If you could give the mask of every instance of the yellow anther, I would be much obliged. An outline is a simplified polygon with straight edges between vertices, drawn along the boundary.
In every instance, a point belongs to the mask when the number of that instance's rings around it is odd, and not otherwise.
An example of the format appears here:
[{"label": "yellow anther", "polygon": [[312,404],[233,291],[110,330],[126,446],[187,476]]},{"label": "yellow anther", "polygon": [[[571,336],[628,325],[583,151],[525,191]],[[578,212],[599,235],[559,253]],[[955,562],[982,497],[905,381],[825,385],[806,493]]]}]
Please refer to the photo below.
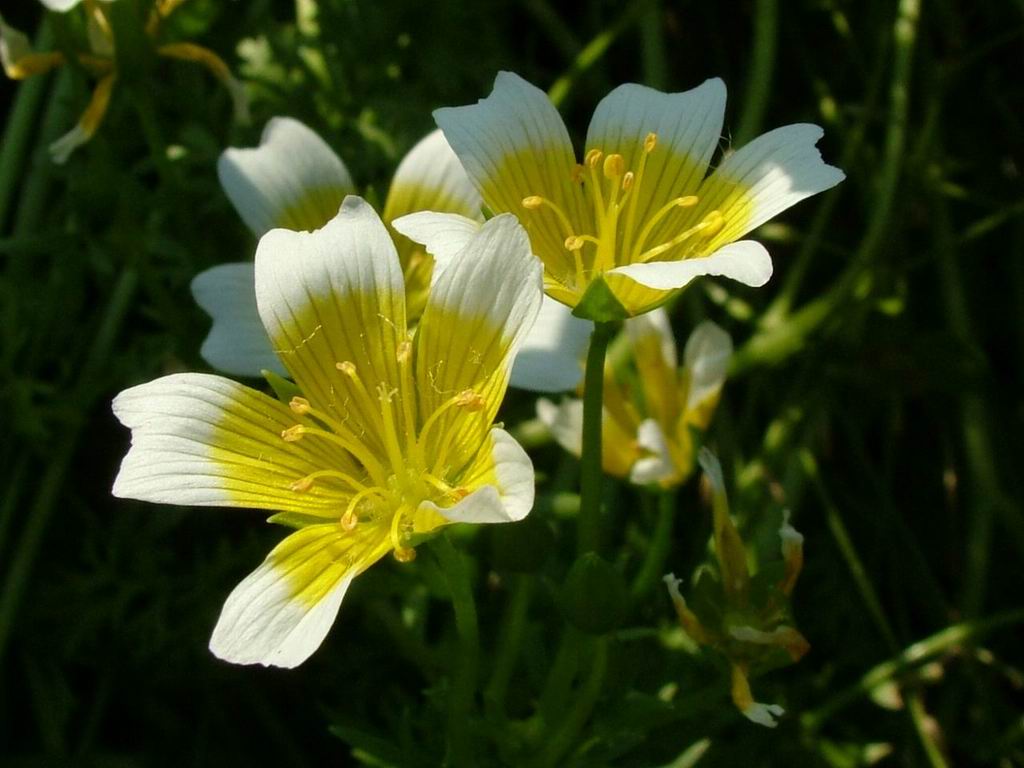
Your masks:
[{"label": "yellow anther", "polygon": [[404,340],[398,344],[396,353],[397,361],[402,364],[408,362],[411,357],[412,351],[412,343],[408,340]]},{"label": "yellow anther", "polygon": [[401,563],[409,563],[416,559],[416,551],[414,548],[404,547],[397,547],[394,551],[394,558]]},{"label": "yellow anther", "polygon": [[465,389],[456,396],[454,404],[471,412],[483,409],[486,404],[486,402],[482,395],[470,389]]},{"label": "yellow anther", "polygon": [[312,487],[314,483],[314,478],[307,476],[295,481],[288,486],[291,491],[302,493],[309,491]]},{"label": "yellow anther", "polygon": [[305,415],[311,410],[311,406],[309,402],[305,397],[294,396],[289,403],[289,406],[293,413],[300,415]]},{"label": "yellow anther", "polygon": [[643,146],[645,153],[651,153],[656,147],[658,139],[656,133],[650,132],[645,137]]},{"label": "yellow anther", "polygon": [[355,510],[350,509],[343,514],[339,521],[342,528],[346,531],[350,532],[357,527],[359,520]]},{"label": "yellow anther", "polygon": [[621,185],[623,190],[627,191],[632,188],[635,180],[635,176],[634,172],[630,171],[625,173],[623,177]]},{"label": "yellow anther", "polygon": [[339,371],[348,376],[354,378],[357,372],[356,367],[351,361],[344,361],[336,363],[336,367]]},{"label": "yellow anther", "polygon": [[690,195],[677,198],[674,203],[678,207],[693,207],[699,202],[699,198],[695,195]]},{"label": "yellow anther", "polygon": [[451,490],[450,494],[456,501],[460,501],[470,494],[469,488],[462,487],[456,487]]},{"label": "yellow anther", "polygon": [[306,428],[302,424],[298,424],[281,431],[281,438],[287,442],[296,442],[304,436],[306,432]]},{"label": "yellow anther", "polygon": [[564,244],[565,248],[570,251],[575,251],[581,249],[583,246],[585,241],[581,237],[573,235],[565,239]]},{"label": "yellow anther", "polygon": [[571,178],[573,182],[578,184],[582,182],[583,174],[585,171],[585,167],[579,163],[575,164],[571,173]]},{"label": "yellow anther", "polygon": [[703,237],[710,237],[719,231],[724,224],[725,220],[722,214],[718,211],[714,210],[707,215],[700,225]]},{"label": "yellow anther", "polygon": [[617,153],[613,153],[605,157],[603,165],[603,172],[606,178],[611,179],[616,179],[621,177],[625,171],[625,162],[623,156]]},{"label": "yellow anther", "polygon": [[588,151],[585,156],[585,164],[591,168],[595,168],[601,160],[603,156],[603,152],[600,150],[595,148]]},{"label": "yellow anther", "polygon": [[535,195],[531,195],[523,198],[522,203],[523,207],[529,210],[535,210],[541,207],[544,201],[542,197]]}]

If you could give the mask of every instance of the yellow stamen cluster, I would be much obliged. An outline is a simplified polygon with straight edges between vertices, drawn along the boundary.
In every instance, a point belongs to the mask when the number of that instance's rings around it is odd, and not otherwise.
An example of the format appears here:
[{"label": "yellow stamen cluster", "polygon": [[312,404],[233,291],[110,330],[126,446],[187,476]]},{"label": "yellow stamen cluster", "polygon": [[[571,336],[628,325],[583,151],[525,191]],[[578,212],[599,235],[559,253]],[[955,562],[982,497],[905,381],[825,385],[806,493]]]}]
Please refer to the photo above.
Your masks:
[{"label": "yellow stamen cluster", "polygon": [[[563,209],[553,199],[536,194],[526,196],[521,201],[525,210],[536,213],[546,209],[556,216],[565,235],[564,248],[573,254],[575,265],[575,287],[582,288],[594,277],[617,266],[656,260],[673,250],[672,259],[682,259],[699,254],[709,238],[720,231],[725,222],[719,210],[710,211],[700,220],[662,243],[649,246],[648,242],[657,227],[673,211],[696,206],[700,201],[693,195],[675,197],[663,205],[644,221],[638,221],[638,202],[649,157],[658,148],[658,136],[653,132],[646,135],[635,169],[627,168],[625,157],[618,153],[606,153],[595,147],[586,152],[583,164],[574,165],[571,176],[574,184],[581,185],[584,197],[593,208],[596,231],[592,234],[580,232]],[[585,248],[588,244],[594,246],[593,251]]]},{"label": "yellow stamen cluster", "polygon": [[438,428],[453,409],[467,413],[479,413],[485,411],[486,399],[472,388],[459,391],[423,419],[419,419],[416,390],[412,369],[412,343],[406,339],[397,346],[396,354],[400,375],[399,387],[393,388],[380,384],[372,396],[352,361],[340,361],[335,366],[345,379],[345,389],[362,414],[369,414],[373,422],[362,426],[380,439],[380,447],[372,450],[362,432],[357,433],[347,419],[339,419],[333,409],[329,412],[316,408],[304,397],[294,396],[289,403],[290,411],[304,420],[283,430],[280,438],[289,443],[313,437],[326,441],[344,450],[362,469],[361,477],[334,469],[321,470],[295,480],[287,487],[297,493],[309,493],[317,480],[329,478],[343,483],[351,494],[337,524],[344,530],[351,531],[362,523],[387,521],[394,557],[401,562],[410,562],[415,556],[415,550],[407,544],[413,530],[416,513],[421,503],[427,500],[457,502],[469,494],[469,490],[444,479],[450,471],[451,428],[438,435]]}]

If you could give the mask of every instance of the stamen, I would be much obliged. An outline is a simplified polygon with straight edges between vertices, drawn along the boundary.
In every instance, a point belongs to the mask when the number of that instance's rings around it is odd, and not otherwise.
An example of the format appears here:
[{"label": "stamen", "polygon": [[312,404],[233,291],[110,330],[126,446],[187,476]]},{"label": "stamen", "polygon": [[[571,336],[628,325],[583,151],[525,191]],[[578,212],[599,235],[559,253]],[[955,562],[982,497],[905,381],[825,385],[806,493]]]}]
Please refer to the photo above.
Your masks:
[{"label": "stamen", "polygon": [[281,435],[282,439],[286,442],[298,442],[306,433],[306,427],[300,424],[297,424],[293,426],[282,430]]},{"label": "stamen", "polygon": [[405,564],[414,561],[416,557],[416,551],[414,548],[404,547],[399,547],[394,550],[394,557],[396,561]]},{"label": "stamen", "polygon": [[396,354],[397,361],[401,364],[408,362],[411,356],[412,350],[412,343],[408,340],[404,340],[398,344]]},{"label": "stamen", "polygon": [[573,227],[568,217],[562,209],[555,203],[547,198],[537,195],[530,195],[522,199],[522,205],[528,210],[534,211],[543,206],[550,208],[557,216],[567,235],[572,235],[573,231]]},{"label": "stamen", "polygon": [[571,178],[574,183],[578,184],[582,183],[583,179],[583,173],[585,172],[585,168],[582,164],[576,163],[573,168],[571,174]]},{"label": "stamen", "polygon": [[289,406],[293,413],[300,415],[306,415],[310,412],[311,408],[310,402],[304,397],[294,396],[289,403]]},{"label": "stamen", "polygon": [[523,207],[529,210],[535,210],[540,208],[543,204],[545,200],[540,196],[536,195],[532,195],[523,198],[522,203]]},{"label": "stamen", "polygon": [[308,492],[313,486],[316,480],[325,477],[338,479],[346,483],[357,492],[365,490],[368,486],[345,473],[335,470],[326,469],[314,472],[293,482],[289,485],[289,489],[296,492],[303,493]]},{"label": "stamen", "polygon": [[595,148],[588,151],[586,154],[584,159],[585,163],[589,168],[594,169],[601,160],[603,156],[603,152],[600,150]]},{"label": "stamen", "polygon": [[485,407],[486,402],[482,395],[471,389],[465,389],[456,396],[455,401],[455,405],[471,412],[478,411]]},{"label": "stamen", "polygon": [[567,238],[564,242],[564,247],[570,251],[576,251],[582,248],[585,242],[582,237],[573,235]]},{"label": "stamen", "polygon": [[670,240],[641,254],[638,261],[645,262],[675,247],[695,235],[700,235],[703,239],[712,236],[724,225],[724,218],[720,212],[716,210],[709,213],[701,222],[676,236]]},{"label": "stamen", "polygon": [[649,154],[654,150],[657,144],[658,138],[656,133],[651,132],[646,135],[644,142],[644,152]]},{"label": "stamen", "polygon": [[415,559],[416,554],[413,548],[404,546],[403,539],[402,525],[404,521],[406,506],[400,506],[395,512],[392,520],[390,532],[390,537],[394,551],[393,553],[396,560],[402,563],[408,563]]},{"label": "stamen", "polygon": [[659,209],[646,223],[633,245],[630,261],[635,262],[639,260],[644,244],[656,225],[671,211],[677,208],[686,208],[695,206],[700,200],[695,194],[676,198],[671,200]]},{"label": "stamen", "polygon": [[613,153],[604,158],[603,171],[605,177],[609,179],[616,179],[622,177],[625,170],[625,162],[623,156],[617,153]]},{"label": "stamen", "polygon": [[622,180],[622,189],[627,192],[633,187],[635,176],[633,170],[625,173]]}]

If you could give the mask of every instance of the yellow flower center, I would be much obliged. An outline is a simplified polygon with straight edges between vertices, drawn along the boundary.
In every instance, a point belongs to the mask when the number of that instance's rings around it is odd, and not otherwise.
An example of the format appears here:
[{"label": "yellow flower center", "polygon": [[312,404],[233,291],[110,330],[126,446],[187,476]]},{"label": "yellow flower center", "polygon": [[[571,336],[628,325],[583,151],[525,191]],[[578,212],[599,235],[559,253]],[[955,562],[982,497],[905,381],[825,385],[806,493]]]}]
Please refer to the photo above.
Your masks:
[{"label": "yellow flower center", "polygon": [[351,360],[337,363],[336,368],[350,385],[347,389],[359,403],[363,412],[373,414],[374,423],[365,426],[381,438],[384,456],[379,456],[347,422],[313,406],[304,397],[294,397],[288,404],[293,413],[305,420],[282,431],[281,436],[286,443],[313,437],[332,443],[350,454],[366,471],[363,480],[336,469],[323,469],[304,476],[289,484],[290,491],[307,493],[319,479],[331,478],[346,484],[352,494],[338,522],[345,531],[353,531],[360,523],[387,523],[395,558],[402,562],[414,560],[415,550],[406,545],[414,530],[420,505],[428,500],[451,504],[467,496],[470,490],[447,481],[446,476],[450,470],[449,457],[455,430],[445,428],[443,417],[454,409],[470,413],[483,412],[486,403],[481,394],[469,389],[460,391],[445,401],[420,422],[417,417],[417,396],[412,369],[412,344],[404,340],[396,349],[401,379],[396,389],[380,384],[373,394],[368,390]]},{"label": "yellow flower center", "polygon": [[694,195],[679,196],[671,199],[642,221],[638,220],[638,202],[650,156],[658,146],[657,134],[647,134],[634,169],[627,169],[623,155],[595,148],[588,151],[582,164],[574,167],[571,180],[580,186],[585,200],[594,210],[595,232],[580,232],[565,211],[553,199],[535,194],[524,197],[521,204],[529,212],[551,211],[557,218],[565,234],[564,247],[573,254],[575,263],[574,288],[581,291],[595,276],[619,266],[656,260],[672,249],[679,249],[672,259],[685,259],[698,253],[704,243],[722,228],[725,219],[718,210],[709,211],[700,221],[660,243],[648,244],[656,228],[674,210],[696,206],[700,199]]}]

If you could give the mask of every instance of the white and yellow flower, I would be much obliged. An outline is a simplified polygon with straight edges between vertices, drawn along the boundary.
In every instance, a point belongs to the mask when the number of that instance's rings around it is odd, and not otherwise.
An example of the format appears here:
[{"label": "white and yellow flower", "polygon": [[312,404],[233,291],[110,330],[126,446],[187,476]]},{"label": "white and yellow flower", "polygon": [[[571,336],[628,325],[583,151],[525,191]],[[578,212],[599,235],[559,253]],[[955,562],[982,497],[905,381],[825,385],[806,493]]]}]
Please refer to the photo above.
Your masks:
[{"label": "white and yellow flower", "polygon": [[[249,228],[259,237],[272,228],[314,231],[334,216],[343,198],[356,190],[351,175],[341,159],[316,132],[295,119],[277,116],[267,123],[258,148],[227,148],[218,161],[218,174],[226,194]],[[415,145],[399,163],[383,206],[383,220],[391,231],[403,270],[407,297],[407,320],[415,324],[423,310],[432,278],[436,278],[448,261],[443,257],[461,250],[483,223],[482,200],[440,130],[435,130]],[[263,369],[284,373],[265,332],[256,308],[252,262],[221,264],[196,276],[191,286],[196,301],[213,319],[212,328],[201,349],[202,357],[216,369],[236,375],[258,376]],[[569,316],[563,307],[545,299],[542,315],[525,340],[512,372],[512,385],[545,391],[563,391],[575,387],[581,377],[581,359],[590,325]],[[435,267],[432,247],[425,249],[393,228],[394,221],[420,211],[437,211],[462,225],[443,246],[441,262]]]},{"label": "white and yellow flower", "polygon": [[[704,321],[694,329],[685,346],[682,369],[678,367],[678,354],[668,318],[663,309],[657,309],[645,315],[627,320],[625,325],[632,349],[635,371],[626,382],[620,381],[612,365],[605,366],[602,464],[606,472],[640,485],[655,484],[667,490],[686,481],[695,467],[699,436],[708,428],[724,382],[732,351],[732,343],[728,334],[711,321]],[[581,453],[583,401],[568,397],[558,405],[546,399],[538,400],[537,413],[559,444],[577,456]]]},{"label": "white and yellow flower", "polygon": [[515,439],[492,423],[507,386],[511,359],[538,312],[542,297],[542,268],[514,216],[499,216],[486,223],[432,286],[414,336],[408,329],[403,275],[394,243],[377,214],[361,198],[347,197],[336,217],[314,233],[273,230],[261,238],[255,260],[255,292],[260,315],[279,358],[301,392],[287,404],[217,375],[177,374],[123,391],[114,401],[114,414],[132,430],[132,444],[113,487],[115,496],[164,503],[257,508],[276,511],[271,521],[297,528],[229,596],[213,634],[210,650],[227,661],[291,667],[304,661],[322,642],[354,577],[391,551],[400,562],[412,559],[418,538],[452,522],[494,523],[520,520],[529,513],[534,497],[532,463]]},{"label": "white and yellow flower", "polygon": [[726,86],[714,78],[687,92],[667,94],[636,84],[620,85],[600,102],[590,123],[582,163],[578,163],[565,125],[545,94],[513,73],[499,73],[491,95],[474,105],[436,110],[434,117],[491,211],[519,214],[545,267],[545,287],[548,295],[573,308],[577,315],[604,322],[639,315],[665,302],[675,292],[700,275],[722,275],[756,287],[765,283],[773,272],[770,256],[758,242],[738,239],[798,201],[833,186],[845,177],[841,171],[824,163],[815,145],[823,130],[807,123],[775,129],[725,157],[708,176],[709,166],[721,137]]},{"label": "white and yellow flower", "polygon": [[[90,101],[75,126],[49,146],[51,156],[55,163],[65,163],[75,149],[89,141],[95,134],[106,114],[118,74],[118,65],[113,34],[105,5],[111,4],[114,0],[99,2],[84,0],[88,35],[88,50],[74,55],[75,62],[97,79]],[[159,37],[163,21],[186,0],[155,0],[145,26],[145,33],[150,39],[158,56],[197,63],[203,66],[227,88],[233,100],[236,119],[241,122],[248,122],[248,102],[240,82],[234,78],[225,62],[215,53],[204,47],[188,42],[160,42]],[[65,64],[68,59],[63,51],[36,52],[25,34],[11,27],[0,16],[0,62],[9,78],[18,80],[49,71]],[[82,4],[82,0],[40,0],[48,10],[66,13]]]}]

